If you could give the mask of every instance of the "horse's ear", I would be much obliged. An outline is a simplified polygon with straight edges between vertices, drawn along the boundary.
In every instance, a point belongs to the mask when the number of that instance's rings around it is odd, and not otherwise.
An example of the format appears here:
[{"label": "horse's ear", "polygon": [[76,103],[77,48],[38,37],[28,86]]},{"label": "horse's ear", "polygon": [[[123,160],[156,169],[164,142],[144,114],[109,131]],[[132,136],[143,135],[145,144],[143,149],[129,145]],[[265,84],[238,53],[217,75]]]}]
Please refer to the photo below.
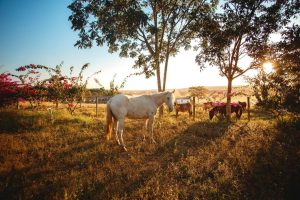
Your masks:
[{"label": "horse's ear", "polygon": [[171,92],[174,93],[175,93],[175,89]]}]

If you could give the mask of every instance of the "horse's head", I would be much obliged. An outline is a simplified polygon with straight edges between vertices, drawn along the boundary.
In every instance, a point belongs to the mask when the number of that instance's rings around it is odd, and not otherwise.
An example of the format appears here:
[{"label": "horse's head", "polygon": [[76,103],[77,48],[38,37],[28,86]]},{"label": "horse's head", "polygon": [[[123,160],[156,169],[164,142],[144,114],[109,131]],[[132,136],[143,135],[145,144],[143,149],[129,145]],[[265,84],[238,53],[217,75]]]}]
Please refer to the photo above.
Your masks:
[{"label": "horse's head", "polygon": [[214,116],[215,111],[214,110],[216,109],[213,109],[209,111],[209,118],[211,121]]},{"label": "horse's head", "polygon": [[175,90],[171,91],[173,92],[166,92],[164,97],[164,101],[168,107],[170,113],[171,112],[172,112],[174,108],[175,96],[174,94]]}]

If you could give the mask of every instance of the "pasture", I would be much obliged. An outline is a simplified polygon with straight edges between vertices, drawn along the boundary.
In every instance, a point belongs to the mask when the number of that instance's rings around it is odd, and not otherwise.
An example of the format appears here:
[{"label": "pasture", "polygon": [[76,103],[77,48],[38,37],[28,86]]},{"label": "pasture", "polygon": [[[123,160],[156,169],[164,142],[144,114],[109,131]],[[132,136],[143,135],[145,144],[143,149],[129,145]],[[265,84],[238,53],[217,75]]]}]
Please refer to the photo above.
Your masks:
[{"label": "pasture", "polygon": [[195,122],[189,118],[187,112],[179,114],[177,120],[174,113],[165,112],[164,118],[154,121],[154,138],[158,144],[151,144],[149,138],[143,142],[143,120],[134,120],[126,119],[125,124],[124,137],[128,152],[123,150],[114,139],[110,141],[105,141],[105,107],[101,104],[98,118],[95,114],[94,105],[87,104],[76,110],[74,117],[63,109],[53,110],[54,120],[52,124],[49,112],[44,109],[38,111],[6,109],[2,109],[0,113],[0,199],[294,199],[299,198],[300,168],[299,158],[300,146],[299,121],[295,123],[294,118],[287,116],[280,122],[269,113],[257,110],[251,110],[251,121],[247,121],[246,114],[242,115],[241,120],[235,121],[235,115],[231,124],[224,121],[208,120],[208,113],[203,111],[198,105]]}]

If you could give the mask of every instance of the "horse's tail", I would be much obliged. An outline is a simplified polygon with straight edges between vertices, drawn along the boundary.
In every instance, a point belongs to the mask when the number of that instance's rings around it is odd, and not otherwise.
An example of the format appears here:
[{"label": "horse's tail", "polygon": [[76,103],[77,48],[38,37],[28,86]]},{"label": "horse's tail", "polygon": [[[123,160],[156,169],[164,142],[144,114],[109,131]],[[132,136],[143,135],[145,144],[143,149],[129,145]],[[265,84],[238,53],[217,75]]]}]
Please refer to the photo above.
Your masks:
[{"label": "horse's tail", "polygon": [[106,114],[106,139],[109,140],[111,139],[112,135],[113,118],[113,114],[111,110],[110,105],[111,104],[107,103],[106,110],[107,111]]}]

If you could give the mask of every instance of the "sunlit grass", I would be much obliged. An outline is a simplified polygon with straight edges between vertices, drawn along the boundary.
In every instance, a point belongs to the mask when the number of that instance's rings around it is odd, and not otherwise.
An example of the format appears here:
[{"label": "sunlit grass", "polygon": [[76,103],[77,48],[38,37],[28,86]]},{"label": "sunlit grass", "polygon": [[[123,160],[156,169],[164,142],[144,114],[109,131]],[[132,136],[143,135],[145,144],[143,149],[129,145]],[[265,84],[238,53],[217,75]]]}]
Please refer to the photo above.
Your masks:
[{"label": "sunlit grass", "polygon": [[299,130],[292,120],[286,119],[279,125],[278,120],[265,112],[253,111],[249,123],[245,114],[240,121],[236,121],[234,115],[232,124],[215,119],[210,121],[207,114],[198,106],[195,120],[189,118],[187,113],[179,113],[177,120],[174,113],[166,113],[160,120],[157,116],[154,126],[154,137],[158,144],[151,144],[149,138],[143,142],[144,120],[126,120],[124,139],[129,152],[125,152],[117,144],[115,140],[106,141],[104,136],[105,118],[104,105],[99,106],[98,116],[96,116],[94,105],[84,105],[72,115],[64,109],[53,110],[53,122],[49,112],[45,109],[39,111],[6,109],[1,110],[0,119],[0,174],[1,178],[0,187],[0,199],[24,198],[29,199],[195,199],[254,199],[258,198],[279,199],[289,198],[295,193],[290,184],[298,183],[299,167],[297,158],[299,146]]}]

